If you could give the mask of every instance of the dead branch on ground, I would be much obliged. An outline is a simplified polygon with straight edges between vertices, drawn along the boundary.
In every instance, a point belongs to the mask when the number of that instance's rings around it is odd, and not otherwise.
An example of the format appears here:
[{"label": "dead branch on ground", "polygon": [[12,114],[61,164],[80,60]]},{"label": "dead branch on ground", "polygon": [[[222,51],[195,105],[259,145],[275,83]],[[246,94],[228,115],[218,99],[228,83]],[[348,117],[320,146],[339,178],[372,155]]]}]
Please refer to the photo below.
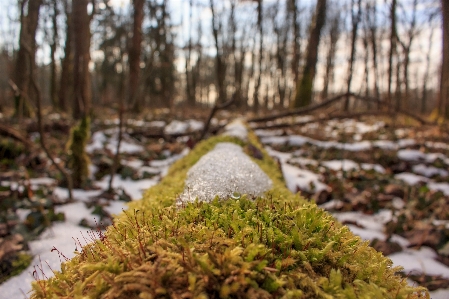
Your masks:
[{"label": "dead branch on ground", "polygon": [[201,141],[205,137],[208,132],[212,118],[214,117],[215,113],[219,111],[220,110],[225,109],[231,105],[235,100],[236,96],[236,94],[233,94],[231,98],[226,102],[221,104],[215,103],[215,104],[211,111],[205,124],[202,132],[197,142]]},{"label": "dead branch on ground", "polygon": [[12,138],[24,144],[27,148],[31,149],[34,147],[33,143],[24,136],[24,134],[17,130],[7,126],[0,124],[0,135]]},{"label": "dead branch on ground", "polygon": [[[249,119],[248,122],[262,122],[274,120],[280,118],[291,116],[295,116],[307,114],[329,106],[334,103],[346,98],[346,97],[351,96],[358,100],[369,102],[373,102],[378,104],[383,107],[385,107],[387,111],[382,111],[362,112],[368,115],[385,115],[392,116],[396,114],[396,113],[405,115],[417,121],[423,125],[435,125],[435,123],[430,122],[415,114],[409,111],[402,109],[393,109],[391,105],[377,98],[365,96],[358,95],[351,92],[349,93],[341,94],[326,100],[321,103],[293,110],[275,114],[262,117]],[[276,124],[272,127],[275,128]],[[392,111],[394,112],[387,112]]]}]

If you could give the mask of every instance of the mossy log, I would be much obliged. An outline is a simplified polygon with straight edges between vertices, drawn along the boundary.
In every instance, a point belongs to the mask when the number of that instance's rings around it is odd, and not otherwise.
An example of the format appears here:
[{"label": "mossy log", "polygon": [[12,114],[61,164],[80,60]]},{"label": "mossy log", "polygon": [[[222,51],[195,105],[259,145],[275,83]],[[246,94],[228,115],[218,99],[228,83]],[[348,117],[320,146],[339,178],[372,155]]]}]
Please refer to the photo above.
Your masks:
[{"label": "mossy log", "polygon": [[[174,164],[165,178],[157,185],[148,190],[141,201],[130,202],[128,210],[120,214],[99,240],[87,245],[72,259],[62,264],[62,270],[51,279],[34,282],[31,298],[430,298],[425,288],[407,286],[407,280],[395,274],[400,268],[394,268],[390,259],[375,250],[326,212],[298,195],[292,194],[285,186],[279,166],[267,154],[251,132],[247,141],[228,136],[214,137],[200,143],[185,157]],[[258,156],[253,159],[273,182],[273,188],[258,198],[243,195],[238,199],[223,200],[216,198],[210,202],[196,202],[180,205],[176,204],[178,195],[183,192],[187,171],[205,154],[221,142],[232,142],[240,145],[249,156]]]}]

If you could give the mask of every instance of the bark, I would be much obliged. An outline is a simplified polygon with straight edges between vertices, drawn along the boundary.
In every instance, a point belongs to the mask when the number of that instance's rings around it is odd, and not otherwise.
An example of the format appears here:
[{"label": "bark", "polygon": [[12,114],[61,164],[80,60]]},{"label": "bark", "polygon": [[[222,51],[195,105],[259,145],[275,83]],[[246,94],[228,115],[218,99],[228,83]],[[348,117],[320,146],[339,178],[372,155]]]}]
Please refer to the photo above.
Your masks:
[{"label": "bark", "polygon": [[[30,62],[35,60],[34,58],[36,50],[36,43],[35,39],[39,16],[39,10],[44,0],[21,0],[21,12],[20,17],[21,25],[19,37],[19,49],[17,55],[14,80],[20,92],[16,98],[15,96],[15,114],[20,119],[24,116],[31,116],[31,111],[30,104],[28,100],[32,98],[30,91]],[[27,6],[27,11],[25,14],[25,6]]]},{"label": "bark", "polygon": [[57,83],[56,60],[56,53],[59,36],[58,38],[58,27],[57,18],[59,14],[58,5],[56,0],[53,0],[51,3],[53,10],[51,20],[53,33],[52,42],[50,46],[50,55],[51,59],[50,70],[50,96],[51,102],[55,108],[59,109],[58,100]]},{"label": "bark", "polygon": [[257,112],[261,103],[260,98],[259,90],[261,85],[262,65],[263,57],[263,40],[262,11],[262,0],[257,0],[258,4],[257,9],[257,26],[259,33],[259,42],[258,65],[258,75],[256,79],[255,88],[253,96],[253,108],[254,112]]},{"label": "bark", "polygon": [[300,28],[298,20],[298,1],[296,0],[289,0],[290,9],[292,12],[292,16],[293,38],[293,54],[292,67],[292,71],[294,75],[294,82],[298,82],[299,76],[299,72],[300,50],[301,46],[300,41]]},{"label": "bark", "polygon": [[391,21],[390,28],[390,46],[388,60],[388,76],[387,99],[388,103],[391,107],[392,101],[392,91],[393,71],[394,67],[393,63],[393,59],[396,53],[397,43],[397,39],[396,18],[396,14],[397,0],[392,0],[390,7],[390,23]]},{"label": "bark", "polygon": [[220,20],[217,20],[217,16],[215,12],[214,1],[210,0],[210,7],[212,14],[212,28],[215,45],[216,50],[215,65],[216,76],[218,93],[218,99],[217,99],[219,103],[224,103],[226,100],[225,79],[226,70],[226,66],[224,62],[224,49],[220,46],[219,39],[219,32],[221,31],[222,25]]},{"label": "bark", "polygon": [[[379,80],[378,71],[378,65],[377,32],[377,20],[376,16],[377,12],[376,7],[376,3],[372,4],[368,2],[366,7],[367,13],[366,12],[367,21],[369,28],[369,37],[370,45],[372,53],[372,59],[374,78],[374,92],[376,98],[380,98]],[[377,107],[378,109],[381,107]]]},{"label": "bark", "polygon": [[440,79],[439,104],[440,115],[444,117],[445,119],[449,119],[449,2],[446,0],[441,0],[442,15],[443,25],[442,36],[443,34],[442,43],[442,61]]},{"label": "bark", "polygon": [[142,47],[141,47],[143,36],[142,29],[142,25],[144,17],[144,0],[133,0],[133,33],[129,48],[129,83],[128,104],[134,104],[134,109],[136,113],[141,110],[142,102],[138,94],[140,71],[140,67]]},{"label": "bark", "polygon": [[328,96],[328,92],[330,83],[333,76],[334,67],[334,63],[336,52],[336,45],[338,40],[340,36],[340,16],[337,14],[332,20],[330,32],[330,38],[327,56],[326,61],[326,67],[325,74],[321,96],[322,99],[326,99]]},{"label": "bark", "polygon": [[67,111],[68,107],[67,103],[69,102],[68,96],[71,92],[73,87],[73,53],[72,49],[73,45],[73,30],[72,15],[70,7],[68,0],[64,0],[63,2],[66,18],[66,30],[64,54],[64,58],[62,59],[61,66],[62,67],[60,79],[60,87],[58,95],[59,107],[62,111]]},{"label": "bark", "polygon": [[318,51],[320,40],[321,31],[325,23],[326,13],[326,0],[317,0],[316,11],[311,26],[311,30],[308,42],[305,65],[302,72],[301,79],[297,82],[295,98],[293,105],[295,107],[303,107],[308,105],[312,102],[313,88],[313,83],[316,72],[316,66],[318,58]]},{"label": "bark", "polygon": [[90,56],[90,39],[91,35],[90,30],[90,21],[91,19],[87,11],[87,7],[89,3],[89,0],[77,0],[72,2],[72,11],[74,16],[73,20],[74,32],[75,52],[74,59],[74,88],[73,117],[76,119],[80,119],[90,114],[91,104],[91,89],[89,68]]},{"label": "bark", "polygon": [[195,87],[193,84],[193,71],[191,62],[192,44],[192,18],[193,4],[193,0],[189,0],[189,33],[188,50],[186,59],[185,64],[186,88],[187,103],[191,107],[195,106],[196,102],[195,95]]},{"label": "bark", "polygon": [[[353,69],[355,57],[356,49],[356,45],[358,29],[361,17],[361,0],[356,1],[352,0],[351,3],[351,18],[352,22],[351,41],[351,49],[348,70],[347,85],[347,89],[346,91],[348,95],[351,91],[351,86],[353,75]],[[348,96],[345,101],[344,106],[344,111],[348,111],[349,107],[350,97]],[[357,7],[357,12],[354,11],[355,7]]]}]

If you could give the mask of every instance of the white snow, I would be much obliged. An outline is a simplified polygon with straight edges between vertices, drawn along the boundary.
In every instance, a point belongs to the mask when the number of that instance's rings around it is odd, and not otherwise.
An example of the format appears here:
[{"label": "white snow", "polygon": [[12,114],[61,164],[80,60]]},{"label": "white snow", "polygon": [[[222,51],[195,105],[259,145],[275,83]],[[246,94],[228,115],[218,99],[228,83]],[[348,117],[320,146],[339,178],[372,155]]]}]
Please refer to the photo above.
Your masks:
[{"label": "white snow", "polygon": [[225,126],[223,135],[227,136],[231,136],[239,138],[242,140],[246,140],[247,139],[248,131],[243,122],[241,119],[237,119]]},{"label": "white snow", "polygon": [[434,250],[428,247],[424,246],[417,250],[415,249],[405,249],[404,251],[395,253],[388,256],[393,262],[397,266],[403,266],[405,274],[412,273],[421,273],[431,275],[440,275],[446,278],[449,278],[449,268],[443,264],[435,260],[437,256]]},{"label": "white snow", "polygon": [[325,161],[321,163],[321,164],[330,169],[338,171],[339,170],[347,171],[360,169],[359,168],[359,165],[353,161],[351,160],[344,159],[340,160],[335,160]]},{"label": "white snow", "polygon": [[426,159],[426,155],[420,151],[418,150],[406,149],[402,149],[404,150],[399,150],[397,153],[398,158],[399,158],[406,161],[425,161]]},{"label": "white snow", "polygon": [[427,177],[431,177],[436,175],[443,176],[443,177],[448,176],[448,171],[432,166],[427,166],[424,164],[413,165],[413,172]]},{"label": "white snow", "polygon": [[182,121],[176,120],[172,120],[164,129],[164,133],[170,135],[177,134],[181,134],[186,133],[189,127],[188,123]]},{"label": "white snow", "polygon": [[317,192],[323,190],[327,190],[328,186],[320,181],[318,175],[308,170],[301,169],[295,166],[283,163],[282,168],[283,175],[287,185],[288,189],[294,193],[298,192],[298,189],[310,192]]},{"label": "white snow", "polygon": [[403,181],[410,185],[414,185],[420,182],[428,182],[429,180],[429,179],[423,176],[417,175],[413,173],[404,172],[402,173],[396,174],[394,177]]},{"label": "white snow", "polygon": [[190,202],[197,199],[201,201],[211,201],[217,196],[223,200],[235,194],[246,194],[255,196],[259,196],[270,189],[272,185],[271,179],[260,169],[258,165],[249,158],[243,151],[241,147],[233,143],[219,143],[212,151],[201,157],[199,161],[189,169],[185,183],[185,189],[179,198],[179,202]]}]

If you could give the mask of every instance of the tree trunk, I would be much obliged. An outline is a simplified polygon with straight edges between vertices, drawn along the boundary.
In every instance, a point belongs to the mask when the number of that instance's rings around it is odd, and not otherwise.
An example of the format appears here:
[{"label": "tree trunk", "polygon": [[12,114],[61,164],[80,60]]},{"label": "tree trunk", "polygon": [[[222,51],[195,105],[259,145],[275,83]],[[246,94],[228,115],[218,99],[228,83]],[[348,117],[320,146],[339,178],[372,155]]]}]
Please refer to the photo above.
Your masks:
[{"label": "tree trunk", "polygon": [[130,105],[134,104],[134,109],[136,113],[141,110],[142,102],[138,93],[139,84],[141,47],[143,34],[142,33],[142,25],[144,17],[144,0],[133,0],[133,33],[131,41],[129,48],[129,83],[128,102]]},{"label": "tree trunk", "polygon": [[[353,68],[355,56],[358,27],[360,22],[361,14],[361,0],[358,0],[356,5],[355,0],[351,0],[351,18],[352,22],[351,45],[351,50],[348,69],[347,85],[347,89],[346,91],[348,95],[351,91],[351,86],[353,75]],[[351,97],[347,96],[344,105],[344,111],[349,111],[349,106],[350,98]],[[357,6],[357,12],[354,11],[355,6]]]},{"label": "tree trunk", "polygon": [[311,26],[311,30],[307,47],[306,59],[301,78],[297,83],[295,98],[293,105],[295,108],[307,106],[312,102],[313,84],[316,72],[316,66],[318,58],[318,51],[321,31],[325,23],[326,13],[326,0],[317,0],[316,11]]},{"label": "tree trunk", "polygon": [[212,28],[216,51],[215,64],[216,78],[217,82],[218,96],[218,100],[217,98],[218,103],[226,103],[226,92],[224,83],[226,71],[226,66],[224,62],[224,50],[219,44],[218,35],[220,30],[222,26],[221,21],[217,20],[217,16],[215,12],[215,9],[213,0],[210,0],[210,7],[212,14]]},{"label": "tree trunk", "polygon": [[[15,114],[20,119],[24,116],[31,116],[31,105],[28,100],[32,98],[29,92],[30,90],[30,61],[35,61],[34,56],[36,51],[36,43],[35,38],[39,17],[39,10],[44,0],[23,0],[21,3],[21,13],[20,17],[21,21],[21,26],[19,38],[19,48],[15,68],[15,82],[20,92],[16,98],[15,96]],[[25,6],[27,6],[27,13],[25,16]]]},{"label": "tree trunk", "polygon": [[387,99],[388,107],[392,107],[392,92],[393,70],[394,69],[393,62],[393,58],[396,53],[397,38],[396,23],[396,12],[397,0],[392,0],[390,7],[390,19],[391,25],[390,23],[391,28],[390,35],[390,45],[388,61],[388,78]]},{"label": "tree trunk", "polygon": [[293,52],[292,69],[294,76],[294,82],[298,82],[299,76],[299,71],[300,49],[300,29],[298,19],[298,7],[297,0],[290,0],[289,3],[291,7],[290,9],[292,13],[293,41]]},{"label": "tree trunk", "polygon": [[332,20],[330,32],[330,42],[327,55],[326,62],[326,67],[322,93],[321,94],[321,98],[324,100],[328,98],[328,92],[330,83],[333,76],[334,67],[334,63],[336,52],[336,45],[340,35],[340,17],[338,13]]},{"label": "tree trunk", "polygon": [[72,14],[68,0],[63,1],[66,18],[66,24],[64,56],[61,63],[62,68],[61,72],[60,83],[59,95],[59,108],[63,111],[67,111],[68,107],[68,96],[71,92],[73,87],[73,53],[72,49],[73,45],[73,31]]},{"label": "tree trunk", "polygon": [[253,109],[256,113],[259,109],[260,103],[261,105],[259,91],[261,83],[262,68],[263,52],[263,38],[262,15],[262,0],[257,0],[258,4],[257,9],[257,26],[259,33],[259,44],[258,67],[258,75],[256,80],[254,93],[253,96]]},{"label": "tree trunk", "polygon": [[442,13],[443,27],[442,34],[443,32],[442,43],[443,47],[442,48],[442,60],[441,71],[440,84],[439,101],[440,115],[444,117],[445,119],[449,119],[449,2],[446,0],[441,0]]},{"label": "tree trunk", "polygon": [[72,115],[76,119],[80,119],[90,114],[91,104],[91,89],[89,69],[90,55],[90,17],[87,12],[88,0],[77,0],[72,2],[72,11],[74,16],[73,20],[74,32],[75,52],[74,59],[74,98]]},{"label": "tree trunk", "polygon": [[56,53],[58,41],[58,27],[57,18],[59,14],[57,1],[55,0],[51,2],[53,10],[51,20],[53,33],[52,42],[50,46],[50,52],[51,59],[50,70],[51,74],[50,75],[50,97],[53,107],[59,109],[58,101],[57,99],[58,95],[57,90],[57,82],[56,59]]}]

